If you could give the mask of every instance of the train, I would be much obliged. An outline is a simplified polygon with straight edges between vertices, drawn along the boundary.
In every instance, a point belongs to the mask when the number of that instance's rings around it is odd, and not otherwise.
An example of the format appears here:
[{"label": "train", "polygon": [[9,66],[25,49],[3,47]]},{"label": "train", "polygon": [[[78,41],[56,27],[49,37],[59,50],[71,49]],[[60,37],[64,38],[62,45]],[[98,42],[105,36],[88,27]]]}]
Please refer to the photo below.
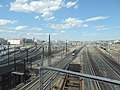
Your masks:
[{"label": "train", "polygon": [[[1,51],[0,54],[0,59],[3,55],[4,56],[8,54],[8,50],[4,50],[6,51]],[[13,53],[15,50],[13,49],[9,49],[9,54]]]},{"label": "train", "polygon": [[106,50],[106,48],[102,46],[100,46],[101,49]]},{"label": "train", "polygon": [[77,51],[76,48],[74,51],[73,49],[72,56],[76,56],[75,55]]}]

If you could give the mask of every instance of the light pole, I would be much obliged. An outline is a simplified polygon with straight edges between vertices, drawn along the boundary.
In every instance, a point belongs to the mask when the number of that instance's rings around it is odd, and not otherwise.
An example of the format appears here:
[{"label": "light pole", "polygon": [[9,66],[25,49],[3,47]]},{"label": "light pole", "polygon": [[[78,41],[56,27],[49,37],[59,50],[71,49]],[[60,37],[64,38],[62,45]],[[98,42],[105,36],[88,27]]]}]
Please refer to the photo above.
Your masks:
[{"label": "light pole", "polygon": [[26,59],[25,58],[23,59],[24,63],[24,83],[26,83],[26,67],[27,69],[26,64]]},{"label": "light pole", "polygon": [[42,45],[42,52],[41,61],[41,65],[39,66],[43,67],[43,63],[44,55],[44,45]]},{"label": "light pole", "polygon": [[28,62],[28,49],[26,47],[26,52],[27,64]]},{"label": "light pole", "polygon": [[109,42],[108,45],[108,51],[110,57],[110,45],[113,43]]},{"label": "light pole", "polygon": [[39,72],[39,76],[40,78],[39,77],[40,83],[40,90],[43,90],[43,68],[40,68]]},{"label": "light pole", "polygon": [[9,48],[10,42],[6,43],[8,44],[8,66],[9,64]]},{"label": "light pole", "polygon": [[15,52],[15,46],[14,48],[14,71],[16,71],[16,63]]},{"label": "light pole", "polygon": [[[14,47],[14,70],[16,73],[16,64],[15,51],[15,45]],[[16,85],[16,74],[14,74],[14,88]]]},{"label": "light pole", "polygon": [[44,58],[44,50],[45,52],[44,48],[44,44],[43,46],[43,52],[42,50],[43,56],[43,60]]},{"label": "light pole", "polygon": [[66,57],[67,55],[67,39],[66,41]]},{"label": "light pole", "polygon": [[48,66],[51,66],[51,45],[50,36],[49,34],[49,39],[48,52]]},{"label": "light pole", "polygon": [[44,53],[44,45],[42,45],[42,52],[41,63],[39,64],[42,64],[38,66],[42,66],[41,67],[39,71],[39,75],[40,85],[40,90],[43,90],[43,70],[42,69],[43,65]]},{"label": "light pole", "polygon": [[119,62],[119,54],[120,50],[118,50],[118,64]]}]

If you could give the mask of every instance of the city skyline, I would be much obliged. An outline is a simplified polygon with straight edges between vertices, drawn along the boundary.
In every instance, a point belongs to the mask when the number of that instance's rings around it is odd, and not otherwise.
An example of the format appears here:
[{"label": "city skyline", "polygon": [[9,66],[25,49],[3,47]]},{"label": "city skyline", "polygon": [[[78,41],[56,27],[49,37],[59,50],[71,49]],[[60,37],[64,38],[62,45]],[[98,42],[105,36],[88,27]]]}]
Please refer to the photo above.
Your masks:
[{"label": "city skyline", "polygon": [[120,5],[119,7],[120,1],[118,0],[68,0],[1,0],[0,3],[0,13],[1,11],[0,18],[0,38],[4,38],[8,39],[13,38],[31,38],[35,37],[35,38],[43,40],[47,40],[49,34],[51,35],[51,39],[54,40],[73,40],[85,41],[106,40],[111,40],[120,39],[120,34],[119,36],[120,30],[120,20],[119,22],[120,15],[120,11],[119,13]]}]

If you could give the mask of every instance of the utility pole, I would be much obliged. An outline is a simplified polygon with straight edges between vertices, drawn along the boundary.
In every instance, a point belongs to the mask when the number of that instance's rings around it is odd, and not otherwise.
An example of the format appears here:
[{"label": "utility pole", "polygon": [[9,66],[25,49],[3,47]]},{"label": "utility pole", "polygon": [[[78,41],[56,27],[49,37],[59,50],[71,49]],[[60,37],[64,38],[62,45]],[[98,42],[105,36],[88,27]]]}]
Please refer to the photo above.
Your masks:
[{"label": "utility pole", "polygon": [[26,52],[27,62],[28,64],[28,49],[26,49]]},{"label": "utility pole", "polygon": [[24,83],[27,83],[25,82],[26,80],[26,60],[24,58]]},{"label": "utility pole", "polygon": [[[14,51],[14,70],[16,73],[16,62],[15,53]],[[14,74],[14,88],[16,85],[16,74]],[[15,47],[14,46],[14,50],[15,52]]]},{"label": "utility pole", "polygon": [[40,90],[43,90],[43,68],[42,70],[43,65],[44,53],[44,44],[42,47],[42,54],[41,63],[40,67],[41,65],[41,67],[39,71],[39,75],[40,85]]},{"label": "utility pole", "polygon": [[37,49],[37,41],[35,44],[35,45]]},{"label": "utility pole", "polygon": [[44,44],[43,47],[43,51],[42,49],[43,56],[43,60],[44,58]]},{"label": "utility pole", "polygon": [[[14,71],[16,71],[16,62],[15,53],[14,51]],[[15,47],[14,46],[14,50],[15,52]]]},{"label": "utility pole", "polygon": [[9,64],[9,48],[10,42],[8,42],[8,66]]},{"label": "utility pole", "polygon": [[66,41],[66,57],[67,55],[67,39]]},{"label": "utility pole", "polygon": [[32,59],[30,59],[30,67],[32,70]]},{"label": "utility pole", "polygon": [[40,83],[40,90],[43,90],[43,68],[40,68],[39,73],[40,77],[39,75],[40,79],[39,77]]},{"label": "utility pole", "polygon": [[118,50],[118,64],[119,62],[119,54],[120,50]]},{"label": "utility pole", "polygon": [[43,63],[44,57],[44,44],[42,47],[42,52],[41,61],[41,65],[39,66],[43,67]]},{"label": "utility pole", "polygon": [[48,52],[48,66],[51,66],[51,45],[50,36],[49,34],[49,39]]}]

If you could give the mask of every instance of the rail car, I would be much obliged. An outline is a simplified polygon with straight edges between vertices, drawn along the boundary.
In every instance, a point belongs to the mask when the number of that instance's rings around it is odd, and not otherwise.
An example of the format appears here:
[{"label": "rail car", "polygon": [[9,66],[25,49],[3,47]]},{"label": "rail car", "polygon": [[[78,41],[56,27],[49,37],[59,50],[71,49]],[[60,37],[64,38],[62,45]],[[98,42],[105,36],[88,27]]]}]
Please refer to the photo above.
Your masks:
[{"label": "rail car", "polygon": [[74,56],[76,54],[77,50],[76,49],[72,52],[72,56]]},{"label": "rail car", "polygon": [[[8,50],[4,50],[6,51],[2,51],[0,54],[0,59],[3,55],[4,56],[8,54]],[[13,53],[15,50],[14,49],[10,49],[9,52],[9,54]]]},{"label": "rail car", "polygon": [[106,50],[106,48],[101,46],[100,47],[101,49]]}]

